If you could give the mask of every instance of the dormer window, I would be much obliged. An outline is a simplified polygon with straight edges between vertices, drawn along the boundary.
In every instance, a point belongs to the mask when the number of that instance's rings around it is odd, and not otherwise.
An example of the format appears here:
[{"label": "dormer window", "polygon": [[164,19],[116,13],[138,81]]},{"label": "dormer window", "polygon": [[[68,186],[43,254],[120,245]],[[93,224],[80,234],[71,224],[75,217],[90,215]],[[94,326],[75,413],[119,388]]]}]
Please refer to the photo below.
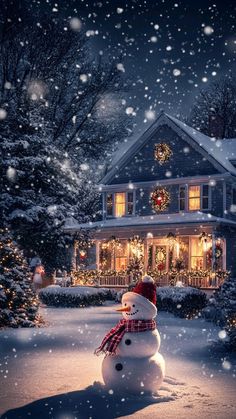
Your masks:
[{"label": "dormer window", "polygon": [[209,185],[207,184],[204,184],[200,185],[181,185],[179,188],[179,210],[182,211],[192,211],[205,210],[209,209]]},{"label": "dormer window", "polygon": [[111,193],[113,194],[107,193],[106,196],[106,215],[109,217],[115,217],[132,216],[134,213],[134,192],[121,192]]}]

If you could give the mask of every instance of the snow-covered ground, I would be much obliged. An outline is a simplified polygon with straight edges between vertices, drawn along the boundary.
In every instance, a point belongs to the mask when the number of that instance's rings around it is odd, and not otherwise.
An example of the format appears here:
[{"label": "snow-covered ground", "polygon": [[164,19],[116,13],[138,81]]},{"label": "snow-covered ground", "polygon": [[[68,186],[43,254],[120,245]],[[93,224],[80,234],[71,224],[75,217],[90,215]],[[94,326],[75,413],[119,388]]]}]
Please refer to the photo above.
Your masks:
[{"label": "snow-covered ground", "polygon": [[168,313],[158,313],[158,327],[162,337],[161,352],[166,360],[167,376],[157,397],[116,395],[115,389],[105,390],[102,384],[101,369],[102,357],[97,357],[92,354],[106,332],[119,320],[120,316],[114,310],[114,303],[104,305],[106,306],[80,309],[76,308],[67,309],[61,308],[40,308],[41,313],[48,322],[48,326],[40,329],[8,329],[0,331],[0,413],[13,409],[10,413],[3,414],[2,418],[52,418],[56,419],[89,418],[105,419],[122,417],[139,419],[146,418],[193,418],[236,419],[236,402],[235,398],[236,382],[236,356],[225,354],[218,349],[212,349],[211,341],[217,337],[219,329],[211,324],[199,319],[189,321],[175,317]]}]

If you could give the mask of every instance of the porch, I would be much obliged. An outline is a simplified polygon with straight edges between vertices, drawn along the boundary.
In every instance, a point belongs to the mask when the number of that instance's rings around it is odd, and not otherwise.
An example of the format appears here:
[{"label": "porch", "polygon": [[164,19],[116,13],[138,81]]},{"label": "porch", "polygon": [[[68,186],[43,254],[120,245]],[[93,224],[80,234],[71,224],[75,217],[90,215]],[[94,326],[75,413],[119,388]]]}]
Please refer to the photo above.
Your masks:
[{"label": "porch", "polygon": [[[154,279],[157,286],[161,287],[166,286],[190,286],[207,290],[208,289],[214,290],[220,287],[228,275],[227,271],[220,271],[216,272],[208,271],[192,271],[179,273],[173,271],[171,272],[159,275],[155,272],[148,272]],[[74,285],[98,286],[98,287],[119,289],[120,288],[128,288],[134,281],[134,276],[126,273],[117,273],[93,271],[77,271],[73,273],[74,279]],[[135,280],[139,279],[136,275]],[[140,273],[140,279],[142,275]]]},{"label": "porch", "polygon": [[145,271],[152,276],[158,286],[180,285],[187,286],[191,286],[204,289],[216,289],[223,283],[228,274],[226,270],[226,243],[224,238],[207,229],[196,234],[179,234],[175,231],[170,231],[164,234],[155,235],[149,232],[144,235],[136,235],[128,237],[123,237],[111,236],[107,238],[95,239],[94,244],[96,259],[96,270],[86,270],[84,264],[84,251],[78,250],[75,256],[76,264],[74,274],[74,284],[95,285],[102,287],[119,288],[128,287],[138,280]]},{"label": "porch", "polygon": [[[181,284],[204,289],[216,289],[222,284],[228,275],[226,255],[227,251],[226,246],[227,242],[224,236],[224,228],[215,220],[205,221],[205,214],[201,214],[199,221],[194,219],[187,222],[181,224],[179,215],[171,216],[169,220],[164,215],[149,217],[142,217],[139,224],[139,219],[135,221],[135,226],[126,223],[126,218],[120,220],[104,221],[103,225],[96,223],[97,230],[94,231],[93,245],[88,249],[83,249],[79,243],[75,245],[74,254],[74,280],[75,284],[94,285],[103,287],[120,288],[128,287],[138,280],[144,273],[148,273],[154,278],[157,285],[162,286]],[[119,226],[115,224],[119,221]]]}]

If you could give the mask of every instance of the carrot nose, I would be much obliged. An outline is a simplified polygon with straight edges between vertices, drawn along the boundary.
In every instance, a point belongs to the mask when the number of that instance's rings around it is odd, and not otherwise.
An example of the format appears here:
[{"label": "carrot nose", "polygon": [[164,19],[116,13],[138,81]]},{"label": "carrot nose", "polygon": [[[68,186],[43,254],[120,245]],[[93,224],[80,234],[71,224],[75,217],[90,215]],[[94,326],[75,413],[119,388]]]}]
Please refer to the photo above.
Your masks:
[{"label": "carrot nose", "polygon": [[131,307],[129,306],[125,307],[122,307],[118,309],[116,309],[116,311],[121,312],[130,312],[131,311]]}]

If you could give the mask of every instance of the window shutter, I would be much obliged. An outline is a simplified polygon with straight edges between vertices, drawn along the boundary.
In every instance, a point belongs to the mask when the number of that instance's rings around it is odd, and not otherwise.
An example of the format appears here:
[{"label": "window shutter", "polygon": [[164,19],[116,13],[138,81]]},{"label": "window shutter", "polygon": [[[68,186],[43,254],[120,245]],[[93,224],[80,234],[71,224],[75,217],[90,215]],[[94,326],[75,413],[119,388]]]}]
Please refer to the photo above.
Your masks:
[{"label": "window shutter", "polygon": [[180,186],[179,191],[179,209],[180,211],[184,211],[186,208],[185,202],[186,200],[186,187],[184,186]]},{"label": "window shutter", "polygon": [[111,194],[107,194],[106,197],[106,210],[107,216],[112,216],[113,214],[113,195]]},{"label": "window shutter", "polygon": [[127,195],[127,214],[129,215],[133,215],[134,207],[134,196],[133,192],[128,192]]},{"label": "window shutter", "polygon": [[209,207],[209,185],[202,185],[202,209],[208,209]]}]

